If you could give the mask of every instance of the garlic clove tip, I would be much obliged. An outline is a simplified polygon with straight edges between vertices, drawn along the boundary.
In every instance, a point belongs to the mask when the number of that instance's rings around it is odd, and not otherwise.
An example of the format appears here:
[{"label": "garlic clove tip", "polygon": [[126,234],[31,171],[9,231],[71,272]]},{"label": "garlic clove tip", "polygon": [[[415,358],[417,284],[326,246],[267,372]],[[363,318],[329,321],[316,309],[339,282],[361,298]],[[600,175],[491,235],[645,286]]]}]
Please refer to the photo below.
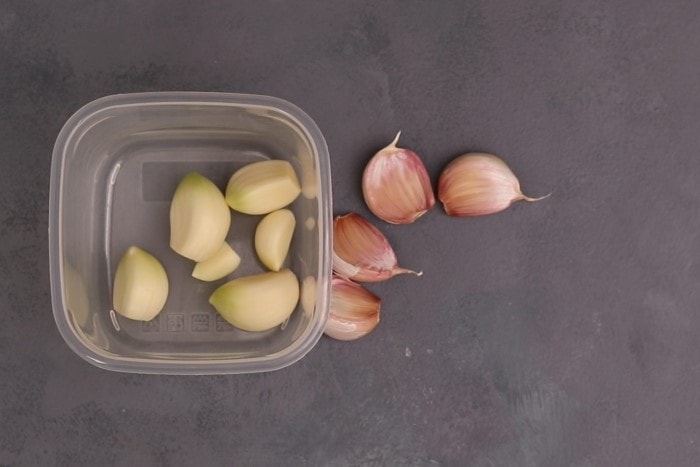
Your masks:
[{"label": "garlic clove tip", "polygon": [[552,194],[551,192],[541,197],[535,197],[535,198],[527,196],[521,193],[522,197],[522,200],[529,202],[535,202],[543,200],[550,197]]},{"label": "garlic clove tip", "polygon": [[414,275],[419,277],[423,275],[423,271],[415,271],[410,269],[399,267],[397,267],[392,270],[392,276],[403,274],[409,274]]},{"label": "garlic clove tip", "polygon": [[398,131],[398,132],[394,139],[386,148],[395,148],[398,146],[396,146],[399,140],[401,133],[401,131]]}]

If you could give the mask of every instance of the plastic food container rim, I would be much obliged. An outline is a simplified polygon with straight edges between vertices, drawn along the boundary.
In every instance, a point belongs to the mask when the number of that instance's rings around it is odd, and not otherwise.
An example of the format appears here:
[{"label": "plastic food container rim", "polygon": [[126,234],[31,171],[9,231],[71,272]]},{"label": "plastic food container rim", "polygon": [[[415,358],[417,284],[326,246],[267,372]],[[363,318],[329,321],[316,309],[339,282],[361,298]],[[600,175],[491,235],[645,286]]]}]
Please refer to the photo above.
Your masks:
[{"label": "plastic food container rim", "polygon": [[[83,359],[100,368],[121,372],[151,374],[201,375],[208,374],[238,374],[273,371],[289,366],[304,357],[320,341],[327,318],[330,299],[332,235],[331,229],[332,211],[332,197],[329,153],[325,139],[315,122],[300,108],[284,99],[263,95],[215,92],[177,91],[169,92],[165,91],[108,95],[89,102],[80,108],[68,119],[59,132],[53,149],[50,180],[48,233],[50,281],[53,315],[60,333],[70,348]],[[233,358],[209,361],[177,360],[157,360],[121,357],[114,357],[86,344],[70,324],[64,307],[62,246],[61,241],[61,192],[67,145],[81,126],[97,113],[116,107],[183,104],[188,105],[215,105],[270,109],[283,114],[297,125],[298,129],[304,133],[312,147],[318,163],[317,172],[320,193],[325,197],[321,213],[323,231],[319,231],[319,275],[316,285],[317,309],[325,310],[321,317],[296,340],[292,349],[285,349],[272,355],[242,359]]]}]

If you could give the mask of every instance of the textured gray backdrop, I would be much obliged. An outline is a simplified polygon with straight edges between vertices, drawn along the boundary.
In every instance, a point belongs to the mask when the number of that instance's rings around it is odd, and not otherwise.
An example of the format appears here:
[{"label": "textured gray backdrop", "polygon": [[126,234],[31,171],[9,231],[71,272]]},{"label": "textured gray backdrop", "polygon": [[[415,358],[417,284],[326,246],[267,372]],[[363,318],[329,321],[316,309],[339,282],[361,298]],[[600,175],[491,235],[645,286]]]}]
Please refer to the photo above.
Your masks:
[{"label": "textured gray backdrop", "polygon": [[[650,1],[619,0],[314,2],[310,1],[230,2],[0,0],[0,419],[0,466],[172,465],[309,466],[695,466],[700,464],[700,183],[700,4],[694,0]],[[369,287],[384,299],[381,326],[369,337],[350,344],[325,339],[300,363],[272,374],[204,377],[143,376],[112,373],[94,368],[71,353],[53,323],[49,293],[47,231],[49,171],[52,146],[62,124],[80,105],[110,93],[159,90],[228,91],[274,95],[290,100],[308,112],[324,132],[331,152],[336,214],[354,210],[367,215],[359,187],[361,170],[371,154],[402,130],[402,143],[421,154],[434,181],[450,158],[472,149],[500,153],[520,176],[524,190],[534,196],[553,193],[545,202],[518,205],[498,215],[474,219],[449,219],[438,206],[410,227],[382,225],[405,266],[424,269],[423,278],[401,277]]]}]

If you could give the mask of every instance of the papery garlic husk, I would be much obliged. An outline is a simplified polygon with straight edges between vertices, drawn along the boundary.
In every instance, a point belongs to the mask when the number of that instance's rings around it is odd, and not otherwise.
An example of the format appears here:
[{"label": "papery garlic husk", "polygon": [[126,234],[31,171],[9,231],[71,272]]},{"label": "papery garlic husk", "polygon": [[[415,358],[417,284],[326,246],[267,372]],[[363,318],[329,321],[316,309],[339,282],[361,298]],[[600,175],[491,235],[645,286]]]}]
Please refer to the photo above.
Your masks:
[{"label": "papery garlic husk", "polygon": [[509,207],[513,202],[521,200],[530,201],[537,201],[546,197],[532,198],[525,195],[521,191],[519,181],[504,161],[495,155],[484,153],[468,153],[457,157],[447,165],[440,175],[438,185],[438,196],[447,214],[451,216],[476,216],[496,213]]},{"label": "papery garlic husk", "polygon": [[376,216],[390,223],[399,224],[407,224],[413,222],[434,206],[435,202],[433,191],[427,171],[419,156],[411,150],[396,147],[400,134],[400,131],[391,143],[373,156],[365,168],[362,183],[363,196],[368,207]]},{"label": "papery garlic husk", "polygon": [[368,334],[379,324],[381,300],[373,294],[360,285],[337,276],[333,276],[331,287],[330,310],[324,333],[335,339],[347,341],[357,339]]},{"label": "papery garlic husk", "polygon": [[388,279],[395,275],[408,273],[421,276],[423,273],[399,267],[395,253],[386,237],[373,225],[363,217],[355,213],[349,213],[342,216],[338,216],[334,219],[333,230],[333,269],[339,276],[356,281],[365,282],[376,282]]}]

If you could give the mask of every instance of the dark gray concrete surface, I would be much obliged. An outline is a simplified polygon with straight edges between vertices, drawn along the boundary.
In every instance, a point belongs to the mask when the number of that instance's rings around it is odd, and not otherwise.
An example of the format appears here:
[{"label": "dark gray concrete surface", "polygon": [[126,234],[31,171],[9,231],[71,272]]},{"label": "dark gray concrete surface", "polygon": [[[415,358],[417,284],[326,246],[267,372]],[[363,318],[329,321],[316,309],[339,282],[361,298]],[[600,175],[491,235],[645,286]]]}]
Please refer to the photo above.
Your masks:
[{"label": "dark gray concrete surface", "polygon": [[[700,466],[700,4],[696,1],[583,1],[301,2],[52,1],[0,0],[0,466],[192,465],[293,466]],[[228,91],[274,95],[292,101],[308,112],[324,132],[331,152],[336,214],[352,210],[367,214],[359,186],[360,172],[371,154],[402,130],[402,143],[421,154],[434,181],[450,158],[472,149],[500,153],[520,177],[527,194],[552,196],[537,204],[520,204],[498,215],[472,219],[448,218],[439,206],[409,227],[381,224],[405,266],[424,269],[424,277],[401,277],[368,287],[383,298],[382,324],[372,335],[351,344],[325,339],[301,362],[275,373],[239,376],[191,377],[127,375],[98,370],[74,355],[61,338],[53,321],[49,292],[47,229],[49,172],[53,141],[66,119],[84,103],[111,93],[162,90]]]}]

